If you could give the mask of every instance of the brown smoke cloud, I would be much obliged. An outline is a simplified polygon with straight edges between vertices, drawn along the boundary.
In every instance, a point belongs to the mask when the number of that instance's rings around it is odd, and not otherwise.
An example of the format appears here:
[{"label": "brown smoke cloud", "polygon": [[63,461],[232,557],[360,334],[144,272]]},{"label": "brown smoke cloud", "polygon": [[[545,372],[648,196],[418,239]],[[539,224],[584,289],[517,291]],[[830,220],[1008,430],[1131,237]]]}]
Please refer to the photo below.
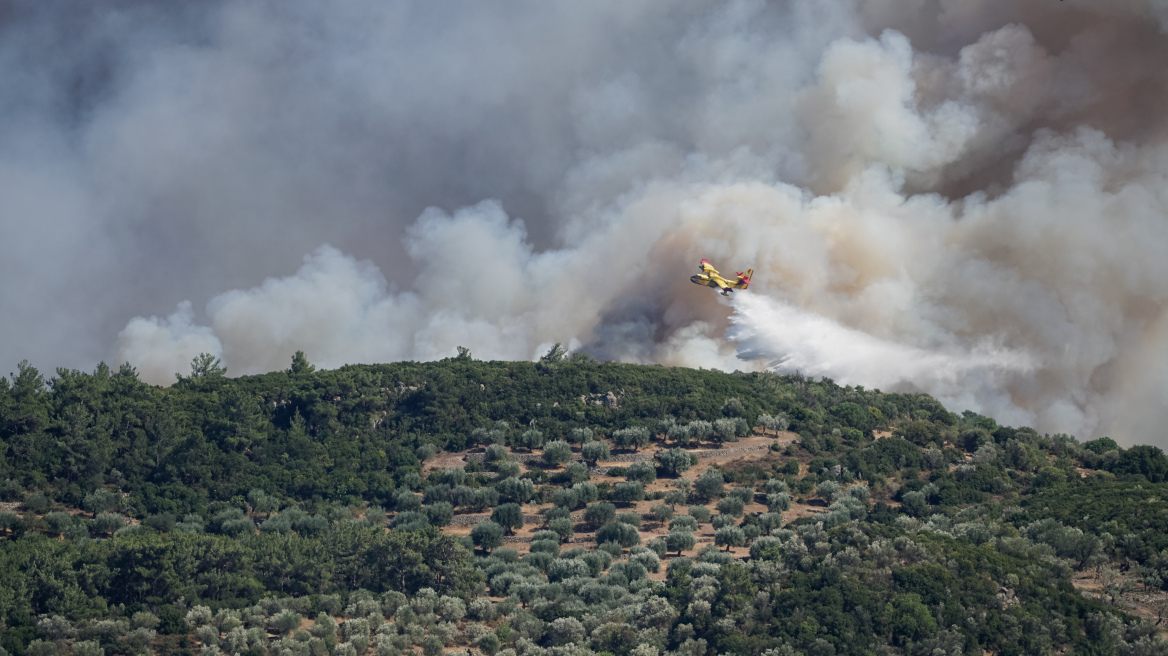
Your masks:
[{"label": "brown smoke cloud", "polygon": [[[933,392],[954,410],[968,408],[1044,430],[1159,444],[1167,372],[1168,117],[1168,5],[1161,1],[885,0],[699,3],[532,3],[519,10],[468,3],[453,10],[416,3],[351,0],[325,8],[309,3],[132,7],[101,16],[85,40],[70,39],[66,12],[34,8],[9,17],[0,65],[16,82],[1,108],[12,149],[0,157],[0,221],[7,307],[5,358],[40,357],[74,366],[104,357],[131,361],[148,381],[167,383],[197,352],[214,352],[236,375],[282,368],[297,348],[319,365],[447,357],[464,344],[479,358],[533,358],[557,340],[602,358],[734,369],[797,369],[852,384]],[[756,269],[751,289],[729,303],[687,281],[702,256],[726,271]]]}]

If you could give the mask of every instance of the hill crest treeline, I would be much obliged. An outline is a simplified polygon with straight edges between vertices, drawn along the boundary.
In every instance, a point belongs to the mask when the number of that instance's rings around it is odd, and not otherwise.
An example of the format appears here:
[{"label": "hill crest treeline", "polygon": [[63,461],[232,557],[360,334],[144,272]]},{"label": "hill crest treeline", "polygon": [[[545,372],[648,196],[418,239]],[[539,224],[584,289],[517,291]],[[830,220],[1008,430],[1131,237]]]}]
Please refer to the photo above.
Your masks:
[{"label": "hill crest treeline", "polygon": [[[0,389],[0,656],[111,656],[123,654],[330,656],[442,655],[452,649],[495,656],[664,656],[838,654],[1168,654],[1156,628],[1168,613],[1168,460],[1155,446],[1122,449],[1107,437],[1088,442],[1006,426],[974,413],[951,413],[927,395],[887,393],[802,377],[601,363],[554,349],[538,362],[480,362],[466,354],[440,362],[358,365],[316,372],[299,353],[288,371],[229,379],[209,356],[168,389],[144,385],[129,366],[85,372],[59,370],[50,380],[25,362]],[[737,456],[731,443],[745,438],[754,446]]]}]

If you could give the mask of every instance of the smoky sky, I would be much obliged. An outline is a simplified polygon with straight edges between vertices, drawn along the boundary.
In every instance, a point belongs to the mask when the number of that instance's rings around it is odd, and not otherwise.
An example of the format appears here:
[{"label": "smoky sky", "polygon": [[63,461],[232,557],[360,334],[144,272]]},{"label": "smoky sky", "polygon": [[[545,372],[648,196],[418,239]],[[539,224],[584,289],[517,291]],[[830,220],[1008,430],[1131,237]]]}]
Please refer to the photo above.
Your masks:
[{"label": "smoky sky", "polygon": [[[272,2],[8,2],[0,13],[0,361],[75,368],[129,360],[149,382],[165,384],[198,352],[213,352],[237,375],[282,368],[298,348],[319,365],[448,357],[462,344],[481,358],[533,358],[557,340],[604,359],[738,369],[798,369],[853,384],[930,391],[950,405],[1049,430],[1158,443],[1168,358],[1166,226],[1168,7],[1163,1],[905,0],[682,2]],[[702,256],[726,272],[755,268],[755,284],[727,302],[687,282]]]}]

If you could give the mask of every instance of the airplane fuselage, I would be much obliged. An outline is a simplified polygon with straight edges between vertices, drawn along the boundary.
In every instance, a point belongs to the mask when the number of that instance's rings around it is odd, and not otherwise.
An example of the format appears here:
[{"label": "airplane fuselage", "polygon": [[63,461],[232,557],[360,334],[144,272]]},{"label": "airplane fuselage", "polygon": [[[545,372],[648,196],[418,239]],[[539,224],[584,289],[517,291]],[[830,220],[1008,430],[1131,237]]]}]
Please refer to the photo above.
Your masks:
[{"label": "airplane fuselage", "polygon": [[734,280],[724,278],[710,264],[708,260],[703,259],[700,264],[701,273],[693,275],[690,279],[692,283],[717,289],[725,296],[729,296],[733,289],[746,289],[750,283],[750,279],[753,273],[753,269],[748,269],[745,273],[739,272]]},{"label": "airplane fuselage", "polygon": [[730,281],[725,279],[720,276],[713,276],[705,274],[694,274],[690,279],[692,283],[720,290],[723,295],[728,296],[734,288],[744,289],[746,287],[737,281]]}]

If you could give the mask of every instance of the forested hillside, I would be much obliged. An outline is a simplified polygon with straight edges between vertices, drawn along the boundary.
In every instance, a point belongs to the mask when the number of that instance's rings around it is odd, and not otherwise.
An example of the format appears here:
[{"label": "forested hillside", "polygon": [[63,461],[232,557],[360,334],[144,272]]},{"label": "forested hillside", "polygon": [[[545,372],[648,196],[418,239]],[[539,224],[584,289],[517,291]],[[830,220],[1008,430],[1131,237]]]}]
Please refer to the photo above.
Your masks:
[{"label": "forested hillside", "polygon": [[1108,437],[1089,441],[1002,426],[976,413],[953,414],[925,395],[891,394],[801,377],[601,363],[556,349],[538,362],[480,362],[467,353],[441,362],[358,365],[317,372],[299,352],[288,371],[232,379],[207,355],[168,389],[144,385],[129,366],[44,375],[25,362],[0,386],[0,645],[10,656],[87,656],[146,653],[306,656],[462,652],[507,656],[785,654],[1168,654],[1158,633],[1168,606],[1168,459],[1154,446],[1121,449]]}]

